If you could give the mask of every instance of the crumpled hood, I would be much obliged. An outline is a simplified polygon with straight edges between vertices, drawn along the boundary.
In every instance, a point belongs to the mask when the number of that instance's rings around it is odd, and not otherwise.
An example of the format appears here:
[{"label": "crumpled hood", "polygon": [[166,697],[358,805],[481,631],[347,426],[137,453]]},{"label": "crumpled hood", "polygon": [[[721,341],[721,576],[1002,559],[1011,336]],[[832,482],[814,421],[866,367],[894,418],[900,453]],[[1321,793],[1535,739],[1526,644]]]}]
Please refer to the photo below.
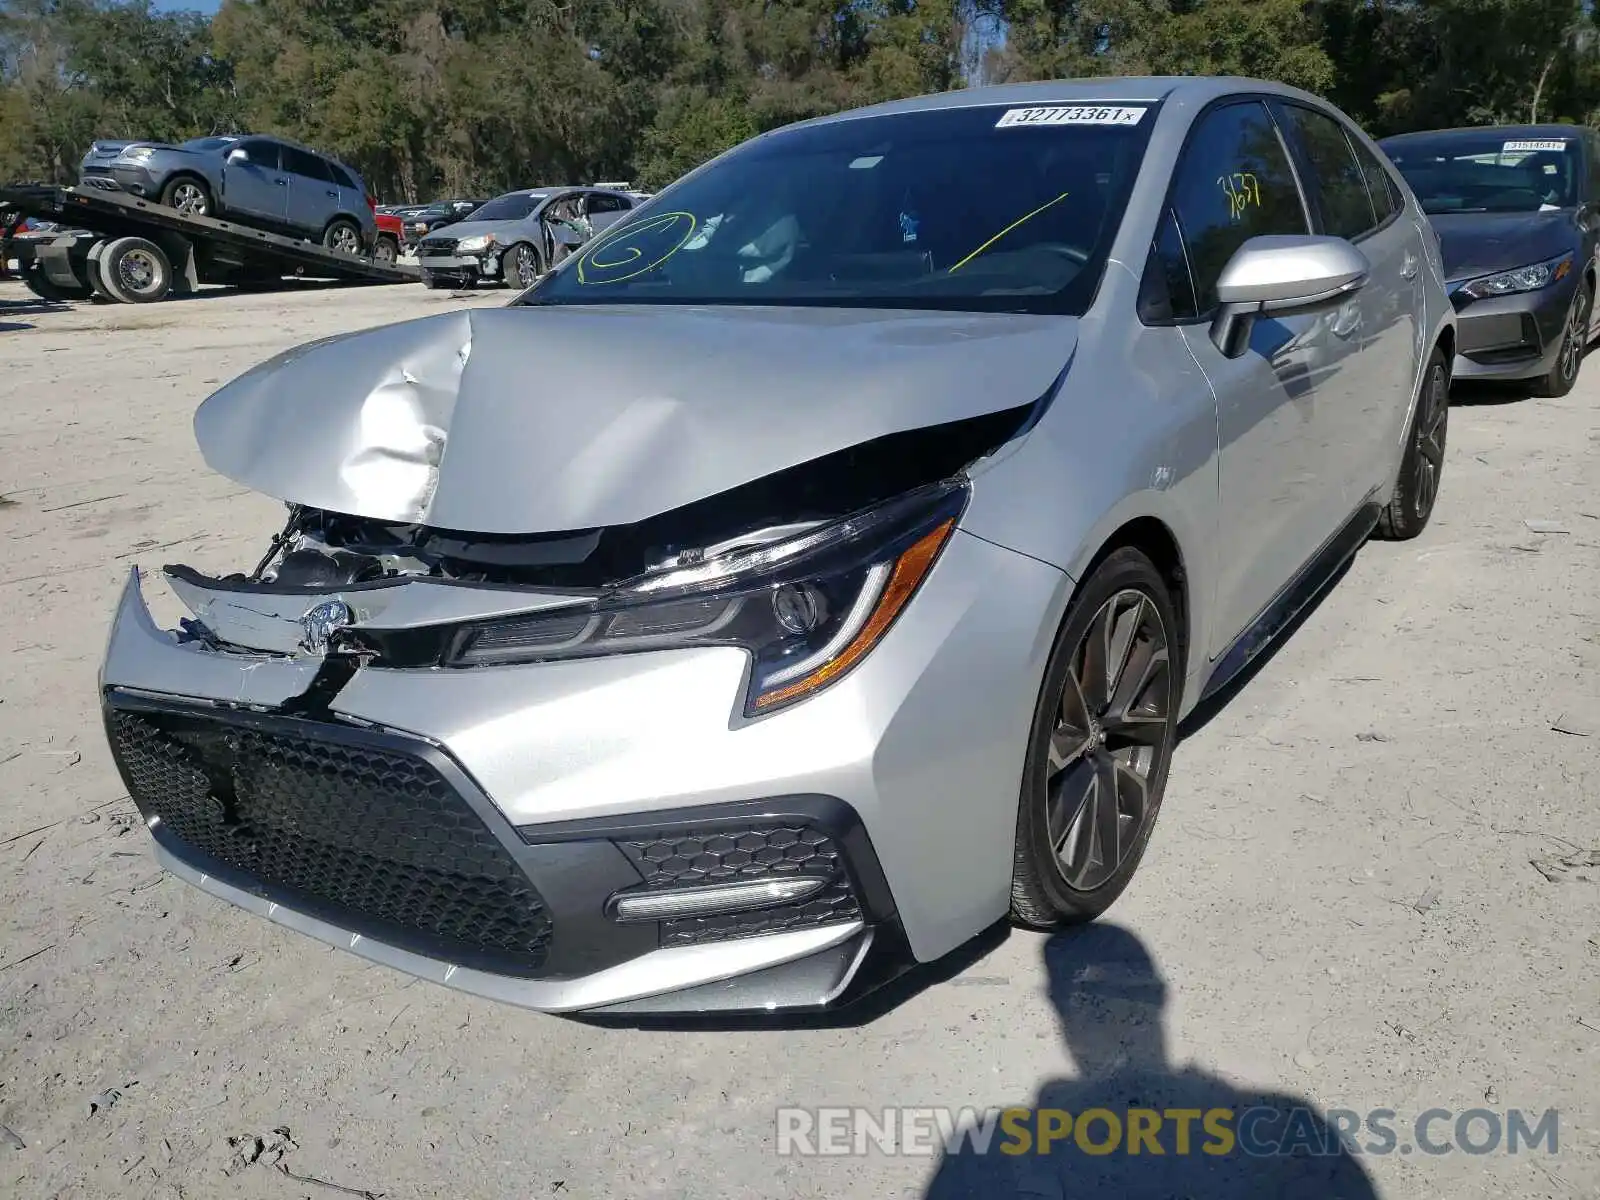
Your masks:
[{"label": "crumpled hood", "polygon": [[[521,226],[523,221],[475,221],[459,220],[452,223],[440,225],[422,240],[427,241],[436,238],[458,240],[485,234],[494,234],[499,238],[507,234],[512,228]],[[436,220],[445,218],[419,218],[417,219]]]},{"label": "crumpled hood", "polygon": [[1572,210],[1556,210],[1544,212],[1514,213],[1466,213],[1433,215],[1428,218],[1439,236],[1446,281],[1453,282],[1541,262],[1578,247],[1580,235]]},{"label": "crumpled hood", "polygon": [[195,436],[209,466],[239,483],[281,500],[377,519],[484,533],[550,532],[632,523],[874,438],[1026,405],[1046,394],[1063,370],[1076,344],[1076,320],[1062,317],[809,308],[625,306],[521,306],[460,311],[327,339],[283,353],[234,380],[203,402],[195,416]]}]

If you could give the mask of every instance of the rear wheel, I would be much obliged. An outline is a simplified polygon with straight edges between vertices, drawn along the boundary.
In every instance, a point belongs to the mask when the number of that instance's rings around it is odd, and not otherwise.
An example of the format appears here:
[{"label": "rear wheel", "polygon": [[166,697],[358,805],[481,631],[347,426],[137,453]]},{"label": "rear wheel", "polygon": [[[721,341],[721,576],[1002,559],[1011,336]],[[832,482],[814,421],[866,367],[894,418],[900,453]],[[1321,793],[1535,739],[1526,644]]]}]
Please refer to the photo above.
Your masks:
[{"label": "rear wheel", "polygon": [[1407,540],[1420,534],[1427,525],[1438,494],[1444,461],[1448,424],[1450,378],[1447,359],[1442,349],[1436,347],[1430,357],[1393,494],[1380,516],[1375,532],[1382,540]]},{"label": "rear wheel", "polygon": [[391,265],[397,261],[399,254],[397,240],[392,235],[380,235],[375,244],[373,258],[375,262],[386,265]]},{"label": "rear wheel", "polygon": [[1113,552],[1084,582],[1067,613],[1050,658],[1032,726],[1022,784],[1014,859],[1011,914],[1021,924],[1042,929],[1090,920],[1108,908],[1130,881],[1143,855],[1158,814],[1174,745],[1183,668],[1179,627],[1169,587],[1149,557],[1126,546]]},{"label": "rear wheel", "polygon": [[346,218],[336,218],[328,224],[323,236],[323,244],[329,248],[349,255],[359,255],[362,249],[361,232],[355,223]]},{"label": "rear wheel", "polygon": [[106,264],[105,255],[112,242],[100,241],[91,247],[84,264],[84,274],[95,294],[97,300],[114,303],[132,303],[132,298],[121,291],[116,276],[105,269]]},{"label": "rear wheel", "polygon": [[1591,287],[1586,280],[1579,284],[1572,300],[1556,360],[1549,373],[1535,383],[1535,395],[1554,399],[1568,394],[1576,383],[1581,367],[1588,339],[1588,325],[1593,298]]},{"label": "rear wheel", "polygon": [[180,176],[168,181],[161,191],[160,204],[191,216],[214,216],[214,203],[208,188],[202,181],[191,176]]},{"label": "rear wheel", "polygon": [[115,283],[116,291],[132,303],[147,303],[162,300],[169,294],[172,280],[171,264],[164,251],[155,243],[142,238],[126,237],[111,242],[102,253],[100,260],[101,276]]}]

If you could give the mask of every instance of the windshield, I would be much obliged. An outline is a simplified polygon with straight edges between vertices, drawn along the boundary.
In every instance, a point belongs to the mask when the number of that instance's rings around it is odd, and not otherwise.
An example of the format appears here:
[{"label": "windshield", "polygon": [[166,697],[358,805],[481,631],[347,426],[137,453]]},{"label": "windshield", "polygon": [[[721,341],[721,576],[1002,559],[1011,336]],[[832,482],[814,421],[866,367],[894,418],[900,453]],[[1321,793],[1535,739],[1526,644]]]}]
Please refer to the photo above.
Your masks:
[{"label": "windshield", "polygon": [[1515,133],[1469,130],[1423,138],[1409,138],[1382,146],[1403,174],[1425,212],[1432,215],[1478,212],[1515,214],[1576,206],[1578,173],[1582,166],[1577,143],[1569,138],[1520,136]]},{"label": "windshield", "polygon": [[785,131],[754,141],[667,189],[626,222],[592,242],[570,267],[551,274],[525,298],[528,303],[808,304],[871,307],[1082,313],[1092,299],[1147,141],[1155,106],[1055,105],[1026,108],[990,106],[856,118]]},{"label": "windshield", "polygon": [[[502,196],[490,201],[470,214],[470,219],[477,221],[516,220],[527,217],[545,197],[545,193],[514,193]],[[441,215],[455,215],[448,209],[441,209]]]},{"label": "windshield", "polygon": [[204,137],[190,140],[181,144],[182,148],[193,151],[208,152],[216,152],[224,149],[234,144],[238,139],[231,137]]}]

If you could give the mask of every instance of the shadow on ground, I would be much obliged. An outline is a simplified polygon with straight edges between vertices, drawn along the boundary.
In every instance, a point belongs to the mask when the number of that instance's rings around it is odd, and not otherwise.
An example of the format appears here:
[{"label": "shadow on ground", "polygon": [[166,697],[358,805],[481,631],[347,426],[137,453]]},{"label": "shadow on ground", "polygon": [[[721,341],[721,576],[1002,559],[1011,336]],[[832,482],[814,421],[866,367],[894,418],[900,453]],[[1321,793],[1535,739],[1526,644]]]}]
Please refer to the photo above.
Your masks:
[{"label": "shadow on ground", "polygon": [[[1194,1067],[1169,1061],[1162,1019],[1167,989],[1143,944],[1131,932],[1113,925],[1097,925],[1070,935],[1056,935],[1043,944],[1050,996],[1079,1078],[1048,1081],[1032,1099],[999,1098],[1000,1103],[1033,1111],[1012,1113],[984,1150],[966,1146],[941,1160],[924,1200],[1065,1200],[1069,1197],[1114,1197],[1118,1200],[1375,1200],[1378,1194],[1367,1173],[1329,1123],[1306,1098],[1245,1089]],[[1145,1131],[1132,1154],[1130,1131],[1137,1124]],[[1039,1132],[1055,1132],[1043,1148]]]}]

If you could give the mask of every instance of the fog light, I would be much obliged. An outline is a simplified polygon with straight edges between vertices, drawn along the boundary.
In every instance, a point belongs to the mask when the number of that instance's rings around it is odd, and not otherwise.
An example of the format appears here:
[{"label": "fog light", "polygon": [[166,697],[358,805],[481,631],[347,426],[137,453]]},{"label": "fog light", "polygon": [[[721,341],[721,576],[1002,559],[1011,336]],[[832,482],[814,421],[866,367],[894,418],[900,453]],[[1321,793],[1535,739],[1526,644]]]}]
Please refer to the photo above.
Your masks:
[{"label": "fog light", "polygon": [[825,598],[815,587],[807,583],[782,584],[772,594],[772,604],[775,616],[781,626],[790,633],[799,634],[809,633],[821,625],[827,616],[827,606]]},{"label": "fog light", "polygon": [[763,908],[800,901],[821,890],[828,883],[825,878],[811,875],[648,892],[622,893],[613,896],[607,906],[607,914],[618,923],[629,923],[666,920],[683,917],[715,915]]}]

